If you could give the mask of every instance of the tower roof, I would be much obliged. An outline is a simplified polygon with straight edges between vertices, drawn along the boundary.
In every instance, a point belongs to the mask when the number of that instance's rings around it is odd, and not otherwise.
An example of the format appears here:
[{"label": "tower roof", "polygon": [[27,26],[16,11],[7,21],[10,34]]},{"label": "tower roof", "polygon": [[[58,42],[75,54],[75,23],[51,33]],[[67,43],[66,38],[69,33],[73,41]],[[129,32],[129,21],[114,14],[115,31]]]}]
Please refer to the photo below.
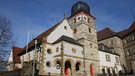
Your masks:
[{"label": "tower roof", "polygon": [[79,1],[73,5],[71,11],[71,16],[72,16],[81,11],[83,11],[87,13],[88,14],[90,14],[90,9],[89,5],[81,1]]}]

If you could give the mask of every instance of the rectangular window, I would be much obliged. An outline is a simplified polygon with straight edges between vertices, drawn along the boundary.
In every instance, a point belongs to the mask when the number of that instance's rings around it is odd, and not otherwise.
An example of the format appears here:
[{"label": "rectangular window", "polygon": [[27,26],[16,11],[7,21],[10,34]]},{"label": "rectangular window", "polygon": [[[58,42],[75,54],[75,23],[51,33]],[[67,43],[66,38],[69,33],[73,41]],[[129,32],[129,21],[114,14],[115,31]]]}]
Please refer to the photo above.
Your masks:
[{"label": "rectangular window", "polygon": [[119,63],[119,58],[118,57],[114,57],[116,58],[116,63]]},{"label": "rectangular window", "polygon": [[89,28],[89,33],[91,33],[91,28]]},{"label": "rectangular window", "polygon": [[74,20],[74,23],[76,23],[76,17]]},{"label": "rectangular window", "polygon": [[111,45],[114,44],[114,40],[110,40],[110,43]]},{"label": "rectangular window", "polygon": [[77,32],[75,28],[74,30],[74,34]]},{"label": "rectangular window", "polygon": [[92,44],[90,42],[90,46],[92,49]]},{"label": "rectangular window", "polygon": [[132,39],[135,40],[135,35],[132,35]]},{"label": "rectangular window", "polygon": [[106,61],[111,62],[110,57],[110,55],[106,54]]}]

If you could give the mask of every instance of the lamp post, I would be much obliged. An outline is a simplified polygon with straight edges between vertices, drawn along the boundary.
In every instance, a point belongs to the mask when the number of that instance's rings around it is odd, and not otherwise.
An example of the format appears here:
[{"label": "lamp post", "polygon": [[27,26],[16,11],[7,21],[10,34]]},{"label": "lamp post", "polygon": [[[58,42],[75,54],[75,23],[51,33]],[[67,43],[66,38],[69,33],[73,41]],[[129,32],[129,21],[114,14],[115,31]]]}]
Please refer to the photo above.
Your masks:
[{"label": "lamp post", "polygon": [[35,45],[34,56],[33,69],[32,76],[34,76],[35,72],[35,53],[37,49],[36,48],[38,40],[39,39],[34,39],[35,43]]}]

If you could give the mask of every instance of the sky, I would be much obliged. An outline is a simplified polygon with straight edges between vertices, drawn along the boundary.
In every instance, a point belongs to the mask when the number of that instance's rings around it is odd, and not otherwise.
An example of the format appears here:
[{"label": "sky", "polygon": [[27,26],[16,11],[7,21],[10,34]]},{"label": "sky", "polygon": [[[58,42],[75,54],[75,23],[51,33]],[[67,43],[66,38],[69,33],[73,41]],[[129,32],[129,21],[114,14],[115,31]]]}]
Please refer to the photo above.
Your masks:
[{"label": "sky", "polygon": [[0,16],[5,17],[9,20],[10,20],[12,28],[12,31],[14,34],[13,38],[17,41],[16,42],[15,46],[21,47],[22,48],[27,44],[27,40],[28,30],[30,30],[29,36],[29,40],[28,41],[31,41],[32,39],[51,27],[57,23],[63,20],[64,16],[65,13],[68,19],[69,16],[70,18],[71,12],[71,8],[76,2],[81,1],[85,2],[86,3],[90,6],[90,14],[96,18],[96,27],[97,31],[101,30],[107,27],[111,28],[113,31],[118,32],[125,29],[129,28],[131,24],[132,24],[134,20],[135,10],[135,0],[0,0]]}]

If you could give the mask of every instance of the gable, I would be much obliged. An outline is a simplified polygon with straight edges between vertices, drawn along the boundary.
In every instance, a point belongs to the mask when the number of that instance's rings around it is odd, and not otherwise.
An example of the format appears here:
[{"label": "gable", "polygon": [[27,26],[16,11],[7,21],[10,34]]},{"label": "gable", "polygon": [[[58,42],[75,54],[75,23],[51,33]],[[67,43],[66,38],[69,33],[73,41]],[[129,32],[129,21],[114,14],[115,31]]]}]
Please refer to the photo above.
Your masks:
[{"label": "gable", "polygon": [[[39,40],[38,43],[40,43],[44,37],[47,37],[47,42],[52,43],[57,40],[57,39],[63,35],[68,36],[73,38],[72,30],[69,25],[66,19],[64,19],[64,20],[58,23],[47,30],[36,37],[37,38],[34,38]],[[35,43],[34,45],[35,41],[33,40],[29,42],[28,45],[29,47],[28,46],[29,51],[28,49],[28,52],[32,50],[29,49],[33,48],[34,48]],[[26,53],[26,46],[25,46],[22,51],[18,54],[20,56]],[[67,29],[66,31],[64,27],[65,27],[65,25]]]},{"label": "gable", "polygon": [[[37,42],[41,42],[42,40],[42,38],[47,37],[54,29],[55,31],[55,28],[59,26],[59,23],[60,25],[62,21],[58,23],[53,26],[39,35],[35,38],[36,39],[40,40]],[[28,49],[34,48],[35,42],[34,40],[35,39],[31,40],[28,44]],[[26,53],[26,48],[27,44],[18,55],[20,56]],[[32,50],[28,50],[28,52],[30,51]]]},{"label": "gable", "polygon": [[61,21],[61,24],[54,30],[49,34],[47,38],[47,42],[52,43],[54,42],[59,38],[64,35],[69,37],[73,38],[73,33],[72,29],[71,29],[69,24],[67,20],[65,18],[65,21],[64,19],[62,23]]},{"label": "gable", "polygon": [[11,49],[8,59],[8,62],[13,62],[13,54],[12,50],[14,49]]},{"label": "gable", "polygon": [[13,46],[10,52],[9,59],[8,57],[8,62],[18,63],[22,62],[20,61],[20,57],[16,54],[20,53],[20,51],[23,51],[21,50],[23,49],[15,46]]}]

